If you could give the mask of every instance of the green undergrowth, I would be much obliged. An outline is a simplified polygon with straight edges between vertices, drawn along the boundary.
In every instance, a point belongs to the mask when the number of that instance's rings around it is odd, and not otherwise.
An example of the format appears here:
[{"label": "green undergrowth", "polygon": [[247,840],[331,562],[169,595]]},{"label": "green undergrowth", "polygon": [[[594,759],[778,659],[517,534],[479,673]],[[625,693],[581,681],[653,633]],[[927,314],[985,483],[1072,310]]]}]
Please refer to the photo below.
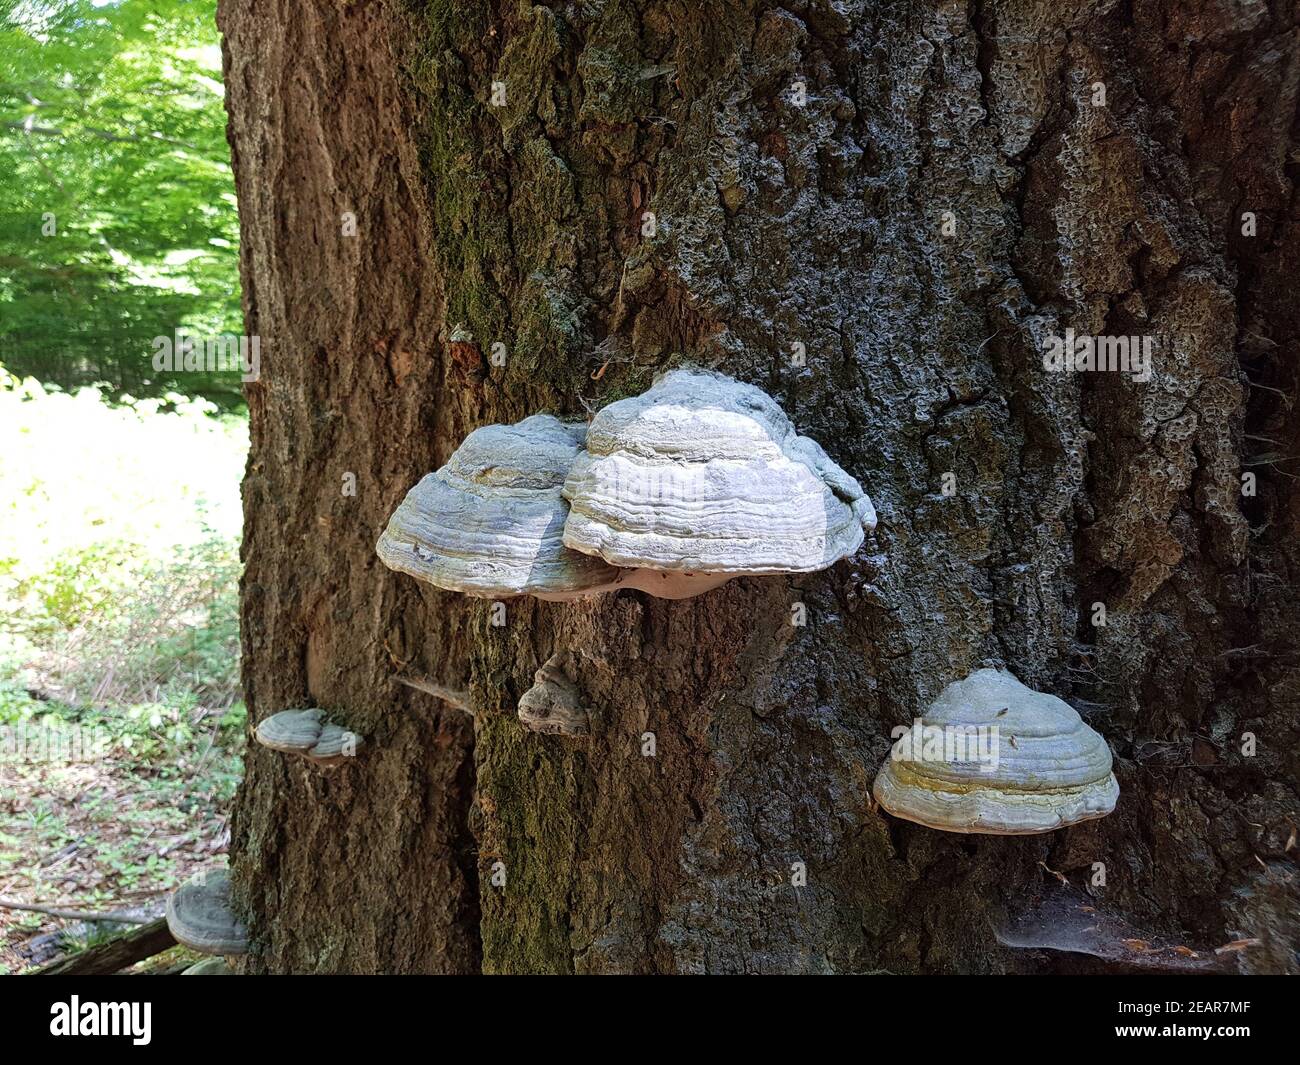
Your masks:
[{"label": "green undergrowth", "polygon": [[[241,772],[246,714],[239,687],[238,585],[240,513],[239,483],[247,447],[246,422],[182,395],[110,404],[96,388],[67,393],[0,372],[0,585],[0,894],[23,901],[89,911],[149,905],[191,873],[221,861],[229,835],[227,815]],[[0,966],[21,970],[29,957],[20,950],[37,933],[61,929],[63,950],[92,944],[98,930],[78,937],[71,924],[33,913],[0,910]]]}]

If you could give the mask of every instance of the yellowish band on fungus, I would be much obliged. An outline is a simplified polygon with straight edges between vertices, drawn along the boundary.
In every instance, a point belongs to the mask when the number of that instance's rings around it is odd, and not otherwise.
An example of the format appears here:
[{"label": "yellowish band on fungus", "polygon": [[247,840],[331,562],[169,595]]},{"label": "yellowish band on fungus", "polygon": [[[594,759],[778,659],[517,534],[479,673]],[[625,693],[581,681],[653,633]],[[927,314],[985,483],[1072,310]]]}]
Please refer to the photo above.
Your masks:
[{"label": "yellowish band on fungus", "polygon": [[[1005,670],[984,669],[946,687],[917,723],[922,728],[899,737],[876,778],[872,792],[880,806],[890,814],[943,831],[1008,835],[1044,832],[1110,814],[1119,795],[1110,752],[1103,738],[1081,720],[1075,709],[1056,697],[1030,689]],[[981,739],[973,754],[970,747],[940,742],[914,749],[916,735],[945,739],[955,734],[967,740],[974,731]]]},{"label": "yellowish band on fungus", "polygon": [[[982,791],[1000,791],[994,784],[977,778],[961,781],[943,780],[917,772],[912,763],[903,759],[891,759],[893,766],[893,774],[900,785],[956,794],[966,794]],[[1027,778],[1024,783],[1018,786],[1017,791],[1033,794],[1068,794],[1085,790],[1089,784],[1069,785],[1057,785],[1043,784],[1032,778]]]}]

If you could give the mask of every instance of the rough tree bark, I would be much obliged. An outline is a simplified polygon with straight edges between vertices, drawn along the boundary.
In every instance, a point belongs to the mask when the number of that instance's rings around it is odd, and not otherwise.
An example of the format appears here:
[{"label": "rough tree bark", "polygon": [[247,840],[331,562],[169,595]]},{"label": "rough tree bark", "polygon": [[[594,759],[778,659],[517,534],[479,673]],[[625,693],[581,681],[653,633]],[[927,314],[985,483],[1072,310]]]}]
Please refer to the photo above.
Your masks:
[{"label": "rough tree bark", "polygon": [[[253,445],[245,488],[244,675],[252,717],[313,704],[370,738],[357,763],[326,773],[252,747],[232,845],[237,892],[259,946],[249,971],[717,972],[1043,971],[1047,956],[999,947],[989,928],[1061,873],[1082,885],[1105,863],[1104,901],[1136,926],[1200,947],[1258,937],[1239,957],[1246,971],[1297,971],[1300,699],[1297,464],[1296,125],[1300,40],[1294,0],[1065,0],[509,3],[222,0],[230,128],[240,203],[247,330],[263,337],[263,378],[249,388]],[[444,594],[382,568],[372,548],[392,507],[475,427],[544,410],[575,416],[647,387],[656,371],[688,359],[765,387],[874,497],[882,524],[857,557],[818,575],[736,581],[693,601],[663,602],[632,592],[569,605],[512,600],[498,628],[486,602]],[[1122,793],[1112,817],[1039,838],[965,837],[932,832],[873,810],[869,787],[890,740],[946,683],[988,663],[1069,700],[1111,742]],[[1157,335],[1154,379],[1044,372],[1040,344],[1070,325],[1079,333]],[[554,651],[575,651],[593,733],[580,741],[524,731],[514,706]],[[401,671],[471,692],[473,717],[390,680]],[[807,626],[790,625],[793,603],[807,604]]]}]

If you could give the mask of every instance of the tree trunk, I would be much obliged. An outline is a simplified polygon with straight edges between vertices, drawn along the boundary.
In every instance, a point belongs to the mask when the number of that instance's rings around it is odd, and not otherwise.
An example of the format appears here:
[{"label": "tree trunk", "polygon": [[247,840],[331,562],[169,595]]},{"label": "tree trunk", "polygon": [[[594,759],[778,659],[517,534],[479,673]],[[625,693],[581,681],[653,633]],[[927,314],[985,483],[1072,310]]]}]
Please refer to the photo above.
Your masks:
[{"label": "tree trunk", "polygon": [[[324,772],[253,746],[236,805],[235,888],[258,944],[250,972],[1042,972],[1044,955],[999,947],[991,928],[1062,873],[1136,927],[1199,947],[1258,937],[1239,957],[1246,971],[1296,971],[1297,884],[1300,605],[1289,587],[1300,564],[1296,391],[1298,237],[1294,191],[1300,40],[1292,0],[1023,0],[556,4],[222,0],[230,126],[240,205],[247,332],[262,336],[262,378],[249,388],[253,442],[245,490],[244,682],[254,720],[290,706],[318,705],[368,739],[355,763]],[[859,555],[819,574],[742,580],[676,603],[627,592],[564,605],[512,599],[499,626],[491,603],[440,592],[384,569],[373,546],[394,505],[474,428],[545,410],[574,417],[646,388],[658,371],[687,360],[762,386],[872,494],[882,521]],[[874,808],[869,787],[897,725],[908,723],[946,684],[988,664],[1072,702],[1114,750],[1122,795],[1111,817],[1038,837],[953,836],[894,819]],[[523,729],[514,710],[539,664],[572,651],[592,718],[589,737],[541,736]],[[1155,337],[1153,376],[1045,371],[1044,340],[1075,333]],[[470,692],[474,716],[391,680],[399,672]]]}]

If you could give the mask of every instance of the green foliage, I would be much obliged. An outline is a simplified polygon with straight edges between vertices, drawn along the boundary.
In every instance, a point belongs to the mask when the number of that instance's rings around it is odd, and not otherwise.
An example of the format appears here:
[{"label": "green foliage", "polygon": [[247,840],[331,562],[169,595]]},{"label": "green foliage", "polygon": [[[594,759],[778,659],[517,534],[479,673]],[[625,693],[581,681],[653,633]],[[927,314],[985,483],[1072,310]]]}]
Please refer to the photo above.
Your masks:
[{"label": "green foliage", "polygon": [[242,420],[213,418],[211,405],[181,397],[107,405],[95,389],[71,395],[45,390],[33,381],[19,382],[0,373],[0,451],[11,459],[0,470],[0,632],[11,655],[23,657],[41,689],[102,704],[157,701],[162,693],[215,705],[229,704],[238,691],[239,472],[246,447],[246,429]]},{"label": "green foliage", "polygon": [[[238,687],[239,480],[247,449],[247,421],[221,412],[243,404],[236,374],[154,372],[153,338],[182,331],[201,338],[242,333],[237,262],[238,226],[225,126],[214,0],[0,0],[0,362],[29,377],[21,381],[0,370],[0,740],[0,878],[9,894],[97,908],[164,891],[221,853],[229,834],[224,815],[240,775],[246,718]],[[6,924],[11,945],[46,923],[35,914]],[[9,954],[0,969],[24,966],[22,955]]]},{"label": "green foliage", "polygon": [[[49,900],[70,899],[90,910],[167,890],[224,849],[225,818],[241,772],[246,716],[238,685],[239,476],[248,445],[244,419],[217,416],[211,403],[176,395],[111,403],[95,388],[69,394],[0,372],[0,555],[0,809],[0,878],[15,896]],[[30,921],[9,924],[10,942],[24,939],[44,923],[34,914]]]},{"label": "green foliage", "polygon": [[[173,687],[162,693],[162,700],[131,705],[75,706],[57,699],[37,699],[13,680],[0,677],[0,727],[29,730],[34,738],[38,729],[65,736],[72,727],[84,730],[85,744],[102,741],[107,760],[129,765],[137,783],[142,783],[146,791],[169,793],[181,782],[191,782],[197,770],[205,770],[205,780],[198,790],[209,788],[224,802],[232,799],[239,777],[239,762],[247,713],[241,700],[220,709],[202,707],[193,693]],[[36,802],[25,814],[28,829],[58,836],[61,823],[50,805]],[[112,802],[88,796],[80,811],[96,815],[98,803],[107,801],[104,816],[112,815]],[[183,795],[168,800],[175,808],[187,808],[197,801],[197,795]],[[0,852],[8,837],[0,833]],[[13,855],[0,854],[0,864]],[[28,740],[29,749],[35,746],[36,738]]]},{"label": "green foliage", "polygon": [[214,0],[0,0],[0,360],[13,370],[67,387],[103,381],[112,391],[153,396],[172,388],[208,396],[227,408],[241,402],[237,375],[157,373],[153,370],[151,340],[183,330],[200,337],[242,333],[237,266],[238,226],[225,126]]}]

